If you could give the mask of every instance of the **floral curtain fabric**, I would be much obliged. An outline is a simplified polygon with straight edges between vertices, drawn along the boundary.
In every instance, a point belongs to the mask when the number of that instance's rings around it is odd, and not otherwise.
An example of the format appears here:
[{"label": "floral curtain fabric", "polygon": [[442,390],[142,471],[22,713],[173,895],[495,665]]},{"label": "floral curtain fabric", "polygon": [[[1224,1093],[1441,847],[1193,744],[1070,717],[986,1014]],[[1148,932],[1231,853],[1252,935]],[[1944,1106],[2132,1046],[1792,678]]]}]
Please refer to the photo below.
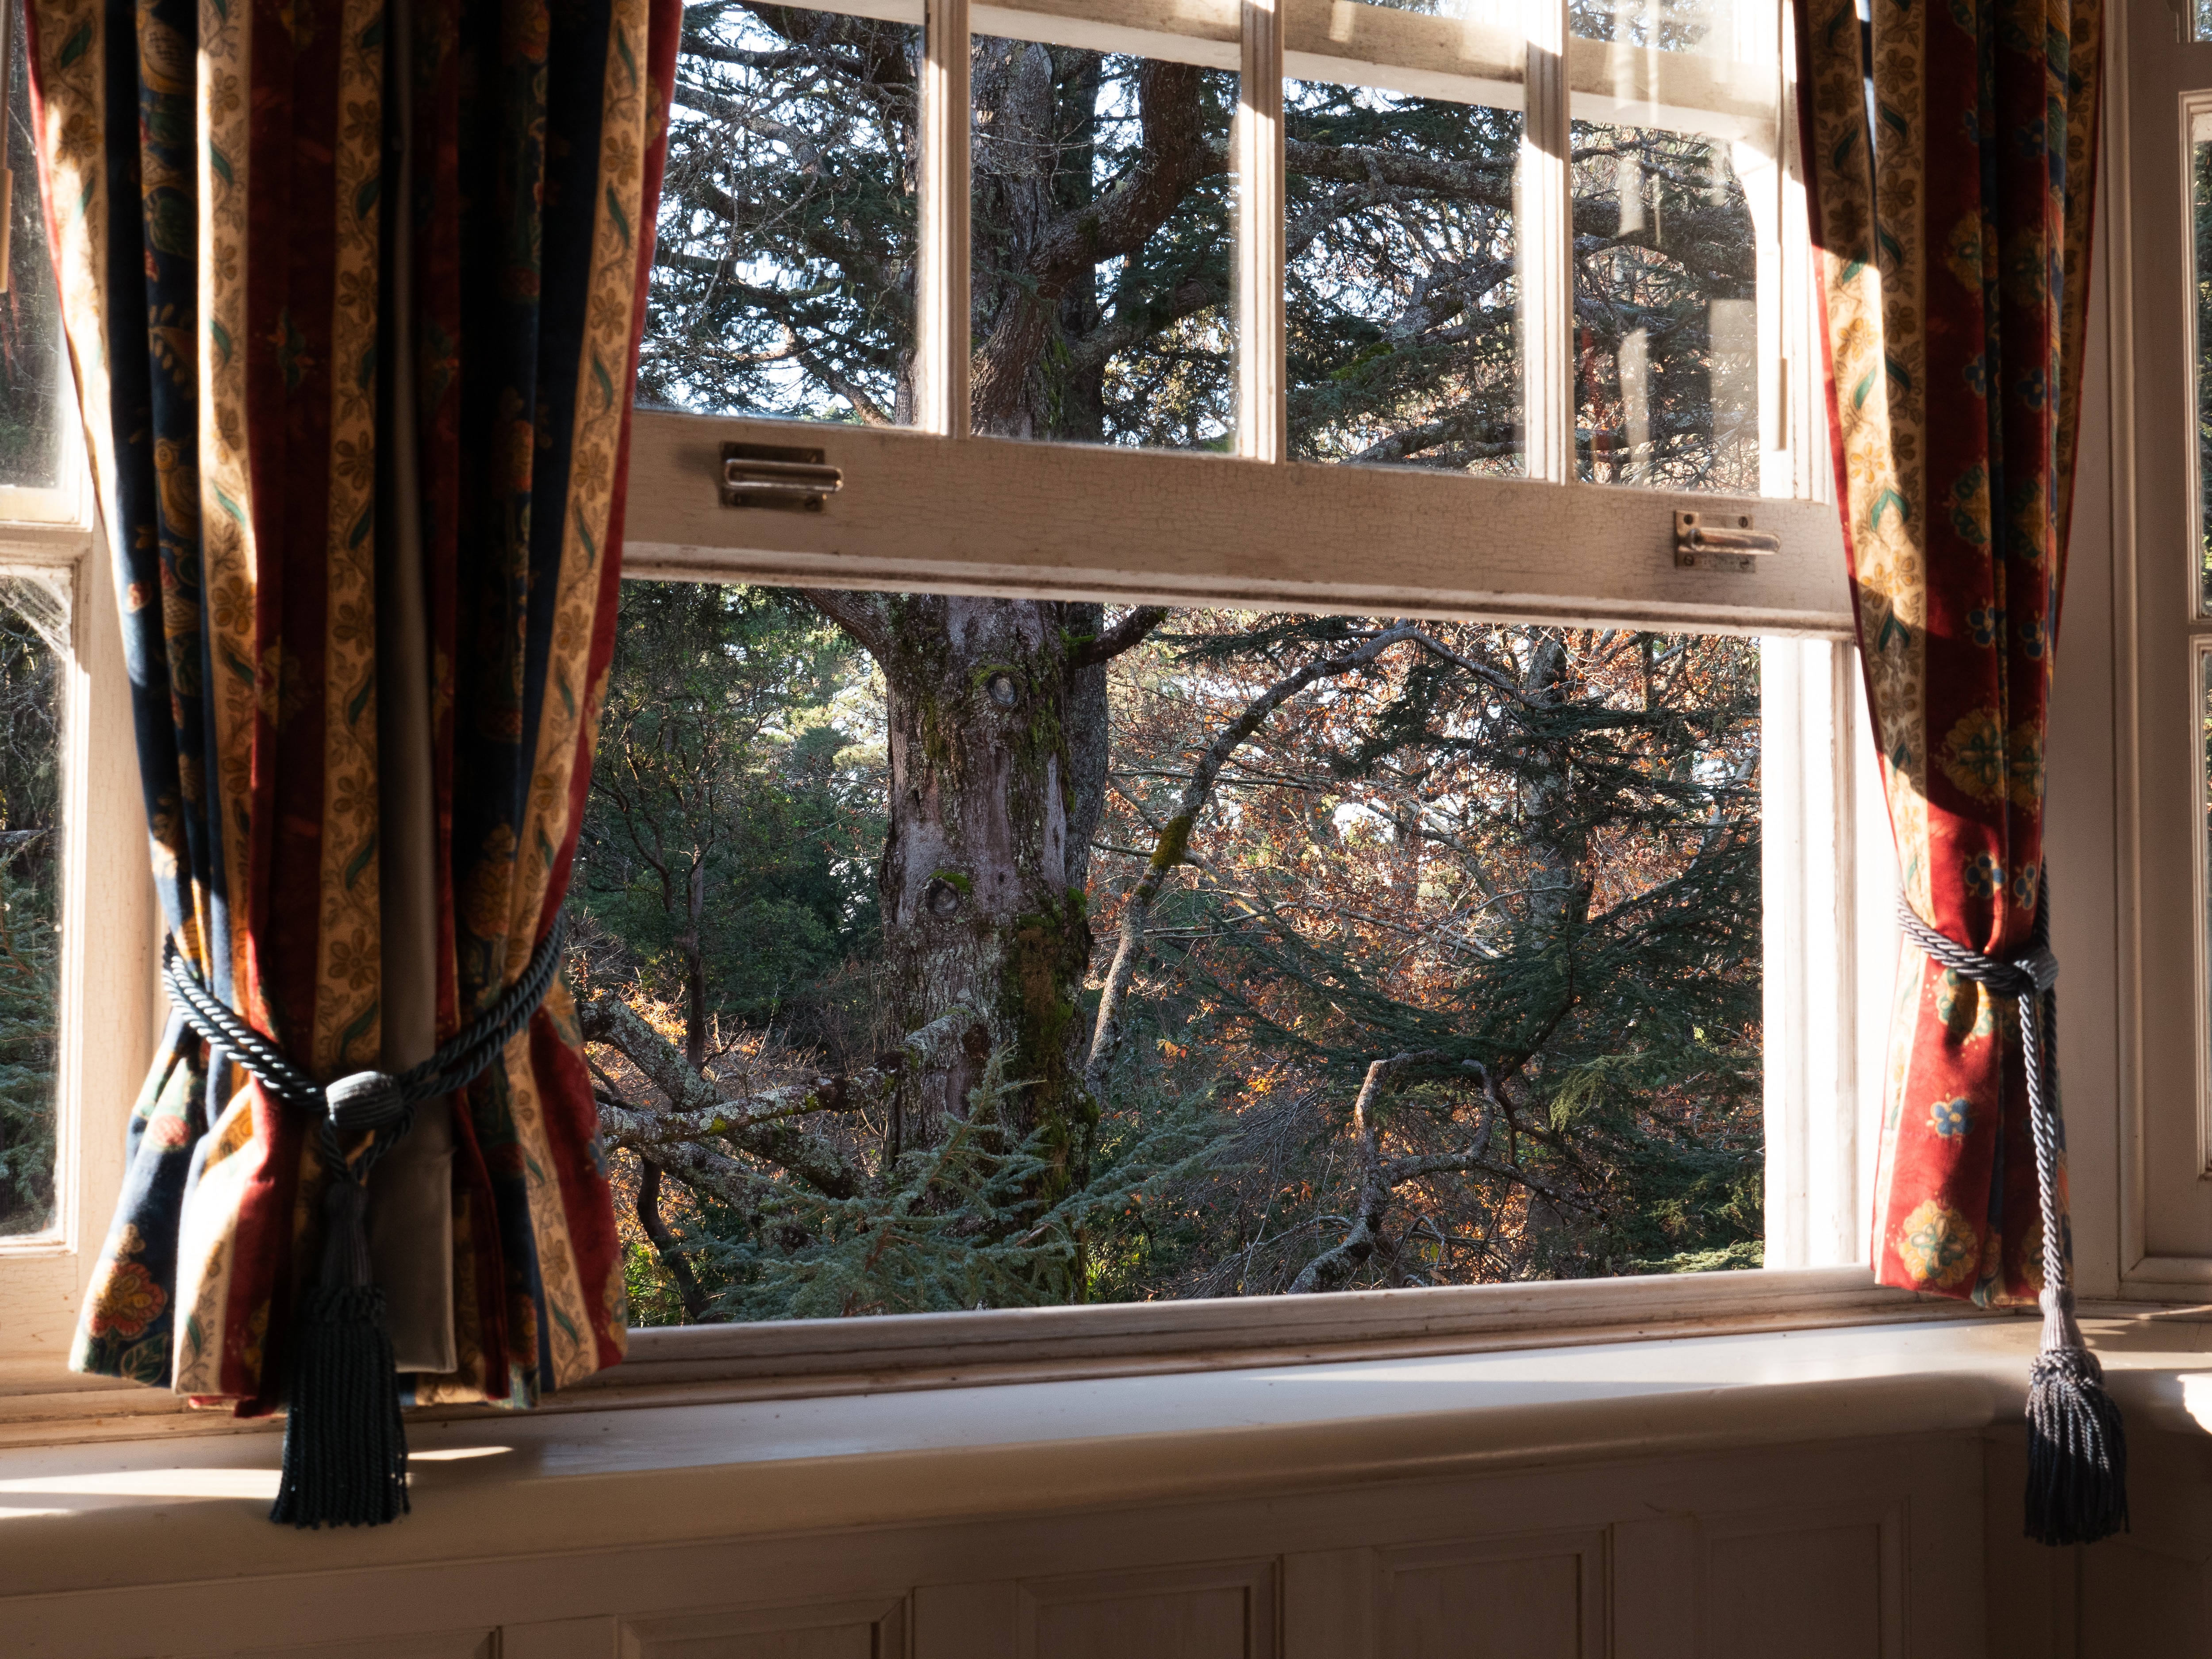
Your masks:
[{"label": "floral curtain fabric", "polygon": [[[520,972],[562,900],[612,637],[630,398],[681,9],[677,0],[29,0],[30,55],[42,181],[88,443],[118,575],[155,869],[171,934],[210,986],[323,1080],[379,1063],[398,1001],[435,1008],[418,1047],[449,1038]],[[322,1175],[315,1134],[173,1020],[131,1121],[125,1191],[82,1318],[72,1364],[258,1413],[281,1404],[297,1294],[313,1276]],[[435,1163],[441,1358],[410,1379],[414,1400],[530,1401],[621,1358],[626,1322],[619,1250],[572,1012],[558,987],[528,1029],[449,1111],[451,1157]],[[388,888],[404,878],[435,895],[422,953],[394,956]],[[422,665],[399,698],[422,709],[422,743],[385,753],[394,661]],[[424,823],[393,823],[389,772],[428,757]]]},{"label": "floral curtain fabric", "polygon": [[[2066,551],[2081,386],[2102,21],[2102,0],[1954,0],[1935,7],[1872,0],[1870,24],[1852,0],[1799,0],[1800,110],[1824,311],[1832,440],[1864,671],[1905,899],[1937,931],[1975,951],[2002,957],[2030,942],[2044,886],[2045,738]],[[1874,1221],[1875,1267],[1881,1282],[1990,1304],[2034,1299],[2045,1254],[2016,1004],[1906,946],[1899,976]]]}]

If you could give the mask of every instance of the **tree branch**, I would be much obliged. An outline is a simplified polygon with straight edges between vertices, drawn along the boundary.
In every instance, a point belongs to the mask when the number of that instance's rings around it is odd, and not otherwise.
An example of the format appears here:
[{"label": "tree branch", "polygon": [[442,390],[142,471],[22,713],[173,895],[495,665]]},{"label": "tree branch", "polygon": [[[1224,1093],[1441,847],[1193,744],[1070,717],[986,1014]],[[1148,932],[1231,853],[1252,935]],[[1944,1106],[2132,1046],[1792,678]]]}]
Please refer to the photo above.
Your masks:
[{"label": "tree branch", "polygon": [[687,1320],[692,1323],[717,1322],[708,1300],[659,1211],[660,1167],[651,1156],[640,1152],[641,1176],[635,1206],[640,1224],[662,1262],[671,1273]]},{"label": "tree branch", "polygon": [[1175,814],[1164,827],[1149,866],[1123,905],[1116,951],[1102,992],[1085,1071],[1085,1084],[1095,1094],[1122,1036],[1122,1009],[1141,947],[1146,922],[1168,873],[1185,859],[1188,841],[1197,819],[1209,802],[1221,771],[1234,752],[1282,703],[1319,679],[1339,677],[1370,666],[1389,647],[1414,637],[1419,631],[1410,624],[1401,624],[1380,632],[1351,652],[1309,663],[1269,686],[1214,738],[1190,775]]},{"label": "tree branch", "polygon": [[1386,1085],[1403,1066],[1419,1056],[1410,1052],[1370,1063],[1352,1110],[1356,1157],[1359,1163],[1358,1208],[1346,1237],[1338,1244],[1307,1263],[1290,1286],[1290,1294],[1312,1293],[1334,1289],[1347,1280],[1386,1241],[1382,1228],[1392,1192],[1382,1159],[1373,1115]]},{"label": "tree branch", "polygon": [[1157,629],[1171,613],[1166,606],[1146,605],[1135,607],[1106,631],[1081,642],[1070,654],[1070,667],[1078,669],[1105,663],[1134,647]]},{"label": "tree branch", "polygon": [[872,593],[812,588],[799,590],[801,598],[880,661],[891,653],[892,635],[890,618],[881,598]]},{"label": "tree branch", "polygon": [[688,1066],[677,1048],[617,997],[602,994],[579,1008],[580,1024],[586,1041],[606,1042],[626,1055],[672,1103],[672,1112],[639,1115],[641,1121],[628,1126],[632,1145],[659,1146],[714,1135],[787,1170],[827,1197],[843,1199],[857,1196],[863,1186],[861,1173],[835,1148],[776,1118],[757,1119],[725,1098],[710,1081]]}]

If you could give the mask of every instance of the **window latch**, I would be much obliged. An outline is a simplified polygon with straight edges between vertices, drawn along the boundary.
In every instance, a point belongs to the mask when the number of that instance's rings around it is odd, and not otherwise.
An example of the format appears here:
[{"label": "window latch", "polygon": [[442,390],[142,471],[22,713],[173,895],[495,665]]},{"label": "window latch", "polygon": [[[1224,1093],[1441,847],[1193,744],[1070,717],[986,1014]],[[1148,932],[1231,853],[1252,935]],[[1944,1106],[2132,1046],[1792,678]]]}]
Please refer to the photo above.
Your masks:
[{"label": "window latch", "polygon": [[728,442],[723,445],[720,495],[722,505],[820,512],[828,496],[842,489],[842,470],[826,464],[823,449]]},{"label": "window latch", "polygon": [[1780,538],[1775,534],[1755,530],[1749,514],[1712,514],[1694,511],[1674,512],[1674,563],[1680,568],[1705,568],[1747,574],[1756,569],[1758,558],[1780,552]]}]

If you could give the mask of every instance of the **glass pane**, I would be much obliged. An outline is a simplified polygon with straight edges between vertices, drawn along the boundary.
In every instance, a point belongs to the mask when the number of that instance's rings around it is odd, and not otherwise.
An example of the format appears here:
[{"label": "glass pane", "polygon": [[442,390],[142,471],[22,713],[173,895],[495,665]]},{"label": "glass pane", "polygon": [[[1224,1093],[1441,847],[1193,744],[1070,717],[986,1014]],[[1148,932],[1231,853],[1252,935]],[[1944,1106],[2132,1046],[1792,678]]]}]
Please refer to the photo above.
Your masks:
[{"label": "glass pane", "polygon": [[1519,112],[1322,82],[1291,81],[1284,88],[1288,167],[1286,334],[1291,454],[1300,459],[1413,465],[1504,476],[1524,470],[1521,340],[1513,208],[1522,120]]},{"label": "glass pane", "polygon": [[72,414],[63,396],[64,350],[52,260],[40,204],[29,106],[23,29],[16,28],[7,117],[6,164],[13,177],[6,209],[8,291],[0,295],[0,487],[53,488],[60,482],[64,425]]},{"label": "glass pane", "polygon": [[2198,115],[2192,125],[2191,167],[2195,290],[2195,392],[2197,410],[2198,532],[2200,551],[2199,614],[2212,614],[2212,116]]},{"label": "glass pane", "polygon": [[1742,61],[1773,52],[1772,24],[1757,15],[1758,8],[1747,0],[1570,0],[1569,28],[1575,37],[1646,48]]},{"label": "glass pane", "polygon": [[825,13],[726,1],[686,8],[638,401],[704,412],[900,425],[912,421],[920,28]]},{"label": "glass pane", "polygon": [[1007,39],[977,37],[972,52],[971,386],[974,430],[1003,436],[1172,448],[1227,448],[1234,419],[1233,271],[1229,136],[1239,78],[1233,72]]},{"label": "glass pane", "polygon": [[1574,127],[1576,369],[1578,474],[1584,481],[1756,495],[1760,488],[1755,232],[1747,196],[1724,140],[1657,129],[1577,124]]},{"label": "glass pane", "polygon": [[[1520,0],[1335,0],[1335,3],[1348,7],[1356,16],[1358,7],[1370,3],[1383,9],[1449,17],[1517,32],[1522,26],[1523,17]],[[1332,40],[1357,31],[1357,21],[1349,24],[1339,15],[1332,25]]]},{"label": "glass pane", "polygon": [[61,719],[67,627],[66,607],[55,589],[36,578],[0,576],[0,1238],[38,1232],[54,1222],[61,858],[60,826]]},{"label": "glass pane", "polygon": [[[641,1320],[766,1319],[1755,1267],[1764,1238],[1758,642],[1618,630],[1177,611],[1158,621],[1077,604],[628,583],[571,902],[576,982],[610,1009],[612,1040],[591,1045],[629,1239],[631,1305]],[[661,1082],[697,1070],[729,1103],[720,1133],[670,1119]],[[1298,674],[1311,678],[1260,714],[1185,817],[1197,756]]]},{"label": "glass pane", "polygon": [[[2202,920],[2209,940],[2212,940],[2212,648],[2200,641],[2196,659],[2198,689],[2198,786],[2204,836],[2199,854],[2207,860],[2206,912]],[[2207,986],[2204,994],[2212,997],[2212,986]],[[2207,1030],[2212,1032],[2212,1021],[2208,1021]]]}]

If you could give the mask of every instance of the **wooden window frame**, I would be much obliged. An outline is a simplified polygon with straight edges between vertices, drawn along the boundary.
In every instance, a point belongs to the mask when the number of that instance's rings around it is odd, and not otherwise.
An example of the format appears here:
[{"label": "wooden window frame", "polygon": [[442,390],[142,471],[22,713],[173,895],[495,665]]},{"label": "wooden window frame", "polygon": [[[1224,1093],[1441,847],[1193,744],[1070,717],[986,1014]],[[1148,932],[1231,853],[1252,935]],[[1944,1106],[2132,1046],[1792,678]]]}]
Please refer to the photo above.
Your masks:
[{"label": "wooden window frame", "polygon": [[2212,940],[2206,938],[2212,852],[2206,841],[2201,665],[2212,647],[2212,612],[2202,593],[2197,386],[2191,155],[2195,131],[2212,115],[2212,45],[2189,26],[2193,6],[2173,14],[2133,0],[2115,6],[2106,33],[2107,121],[2097,233],[2100,264],[2090,288],[2093,313],[2111,342],[2112,415],[2101,458],[2113,478],[2109,501],[2097,501],[2116,550],[2112,652],[2117,763],[2114,781],[2119,1104],[2116,1274],[2124,1297],[2203,1303],[2212,1292]]},{"label": "wooden window frame", "polygon": [[[1863,1262],[1890,941],[1887,842],[1860,697],[1823,421],[1784,4],[1768,11],[1774,69],[1570,39],[1565,0],[1530,0],[1518,29],[1331,0],[1031,0],[1020,9],[956,0],[854,0],[820,8],[925,27],[919,425],[896,429],[635,412],[624,571],[635,579],[738,581],[1620,625],[1762,635],[1767,945],[1769,1267],[1751,1273],[633,1331],[631,1362],[555,1401],[556,1409],[1250,1364],[1959,1315],[1873,1283]],[[969,436],[966,378],[968,39],[985,33],[1239,69],[1237,442],[1233,454],[1176,453]],[[1285,74],[1524,110],[1522,200],[1528,476],[1511,480],[1285,459],[1281,219],[1260,211],[1284,186],[1280,82]],[[71,572],[78,651],[70,681],[63,1212],[51,1234],[0,1245],[0,1442],[216,1428],[170,1395],[65,1373],[73,1319],[121,1182],[121,1129],[164,1014],[153,974],[158,925],[149,879],[111,569],[80,491],[71,519],[0,531],[0,568],[21,556]],[[1770,142],[1759,267],[1760,495],[1746,498],[1575,482],[1568,137],[1571,118],[1616,120]],[[800,434],[843,473],[844,489],[819,513],[725,509],[715,489],[723,442],[789,443]],[[1782,542],[1752,575],[1675,567],[1674,511],[1747,513]],[[1802,940],[1834,937],[1836,961],[1808,961]]]},{"label": "wooden window frame", "polygon": [[0,574],[40,575],[67,591],[71,652],[64,676],[62,751],[63,880],[54,1221],[43,1231],[0,1240],[0,1418],[9,1394],[50,1384],[63,1370],[76,1317],[124,1179],[123,1127],[146,1070],[162,1012],[155,976],[158,931],[112,563],[88,520],[88,489],[80,496],[78,523],[0,525]]}]

